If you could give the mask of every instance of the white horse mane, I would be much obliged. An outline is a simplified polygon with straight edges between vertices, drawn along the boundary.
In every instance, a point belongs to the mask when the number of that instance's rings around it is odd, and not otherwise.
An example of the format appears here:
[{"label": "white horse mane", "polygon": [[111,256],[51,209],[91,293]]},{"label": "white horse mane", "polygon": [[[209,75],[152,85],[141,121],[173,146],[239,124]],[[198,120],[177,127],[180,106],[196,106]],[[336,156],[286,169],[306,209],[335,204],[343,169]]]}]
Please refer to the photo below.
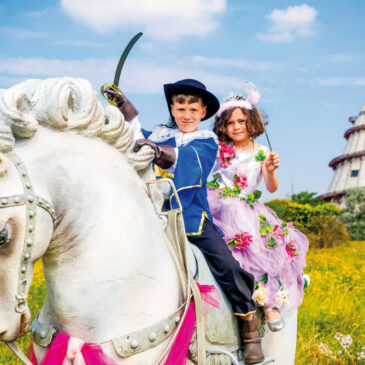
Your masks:
[{"label": "white horse mane", "polygon": [[111,106],[103,107],[98,95],[88,80],[76,78],[63,77],[43,80],[35,79],[29,79],[8,89],[0,89],[0,152],[8,152],[12,150],[16,140],[31,138],[37,131],[39,125],[60,131],[72,131],[88,137],[98,137],[111,145],[126,156],[128,160],[137,171],[145,168],[151,163],[151,153],[138,156],[138,161],[129,152],[133,139],[133,131],[130,125],[126,123],[123,116],[117,108]]}]

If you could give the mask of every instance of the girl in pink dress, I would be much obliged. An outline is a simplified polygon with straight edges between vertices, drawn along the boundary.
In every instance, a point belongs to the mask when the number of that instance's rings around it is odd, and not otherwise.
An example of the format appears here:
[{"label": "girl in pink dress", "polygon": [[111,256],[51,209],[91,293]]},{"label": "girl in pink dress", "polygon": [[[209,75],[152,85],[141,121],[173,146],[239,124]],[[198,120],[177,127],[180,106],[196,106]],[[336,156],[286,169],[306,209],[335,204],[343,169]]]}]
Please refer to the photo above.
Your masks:
[{"label": "girl in pink dress", "polygon": [[269,327],[273,331],[280,331],[286,325],[278,312],[293,310],[301,304],[303,297],[303,270],[306,266],[305,257],[308,247],[308,241],[305,235],[295,228],[291,222],[285,222],[279,219],[274,211],[257,200],[260,194],[256,189],[263,176],[268,192],[275,192],[279,185],[274,171],[279,167],[279,158],[276,152],[270,152],[266,147],[254,142],[255,138],[265,131],[259,112],[252,101],[256,95],[252,92],[248,99],[238,95],[231,95],[225,99],[216,115],[214,130],[219,140],[220,150],[213,171],[213,179],[208,184],[208,199],[214,222],[223,232],[226,243],[232,249],[232,253],[243,269],[253,274],[255,278],[255,291],[253,297],[259,305],[263,306]]}]

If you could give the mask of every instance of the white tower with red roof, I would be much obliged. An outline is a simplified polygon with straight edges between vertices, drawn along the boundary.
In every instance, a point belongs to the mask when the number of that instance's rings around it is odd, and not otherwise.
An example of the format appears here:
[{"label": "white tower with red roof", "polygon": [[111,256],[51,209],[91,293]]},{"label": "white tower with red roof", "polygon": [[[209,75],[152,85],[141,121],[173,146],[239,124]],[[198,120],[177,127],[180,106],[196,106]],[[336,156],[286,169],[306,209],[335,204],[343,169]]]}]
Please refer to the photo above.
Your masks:
[{"label": "white tower with red roof", "polygon": [[347,141],[347,143],[343,154],[331,160],[329,165],[334,171],[334,175],[327,193],[321,196],[323,200],[335,202],[341,205],[343,204],[343,197],[346,193],[348,191],[356,187],[365,187],[365,103],[364,103],[357,117],[350,117],[349,121],[354,125],[345,132],[344,136]]}]

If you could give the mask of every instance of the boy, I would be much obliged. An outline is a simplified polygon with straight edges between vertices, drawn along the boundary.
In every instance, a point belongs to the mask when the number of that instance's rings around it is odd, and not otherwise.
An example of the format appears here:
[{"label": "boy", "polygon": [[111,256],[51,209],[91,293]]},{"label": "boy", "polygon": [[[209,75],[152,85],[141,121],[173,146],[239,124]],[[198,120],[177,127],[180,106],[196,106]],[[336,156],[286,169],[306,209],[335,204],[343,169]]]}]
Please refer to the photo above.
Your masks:
[{"label": "boy", "polygon": [[[164,91],[171,118],[169,125],[151,131],[141,130],[145,139],[138,139],[133,149],[136,153],[144,145],[150,146],[155,152],[154,163],[162,169],[173,174],[173,180],[183,208],[183,215],[186,232],[189,241],[198,246],[203,253],[213,275],[231,302],[234,313],[242,319],[241,333],[245,350],[244,359],[245,363],[257,363],[263,361],[264,357],[261,347],[261,340],[257,332],[258,324],[258,318],[251,316],[256,310],[256,305],[252,297],[254,286],[254,279],[252,275],[241,268],[238,262],[234,259],[230,250],[214,225],[208,204],[206,186],[208,176],[214,165],[218,150],[218,145],[214,133],[206,130],[198,131],[198,126],[201,121],[209,118],[215,114],[219,108],[219,101],[213,94],[206,90],[205,86],[197,80],[187,79],[164,85]],[[120,95],[107,87],[106,91],[111,98],[115,97],[119,109],[124,115],[126,120],[138,124],[136,117],[138,113],[125,96]],[[169,201],[172,209],[177,208],[176,200],[172,194]]]}]

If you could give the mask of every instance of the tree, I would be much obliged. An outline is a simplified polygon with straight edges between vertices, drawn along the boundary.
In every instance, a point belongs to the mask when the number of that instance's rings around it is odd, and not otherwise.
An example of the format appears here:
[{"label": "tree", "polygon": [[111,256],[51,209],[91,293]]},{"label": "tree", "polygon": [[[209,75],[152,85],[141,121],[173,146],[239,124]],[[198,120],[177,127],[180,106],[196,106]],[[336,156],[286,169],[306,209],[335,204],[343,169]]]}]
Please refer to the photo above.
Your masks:
[{"label": "tree", "polygon": [[342,211],[342,216],[341,214],[340,220],[345,223],[351,235],[351,239],[356,240],[365,240],[365,187],[360,188],[355,188],[346,193],[345,198],[345,207]]},{"label": "tree", "polygon": [[302,204],[309,204],[313,206],[324,203],[320,200],[321,199],[315,197],[317,194],[317,192],[312,192],[310,193],[306,191],[302,191],[304,192],[299,192],[301,193],[291,195],[291,200],[297,203]]}]

